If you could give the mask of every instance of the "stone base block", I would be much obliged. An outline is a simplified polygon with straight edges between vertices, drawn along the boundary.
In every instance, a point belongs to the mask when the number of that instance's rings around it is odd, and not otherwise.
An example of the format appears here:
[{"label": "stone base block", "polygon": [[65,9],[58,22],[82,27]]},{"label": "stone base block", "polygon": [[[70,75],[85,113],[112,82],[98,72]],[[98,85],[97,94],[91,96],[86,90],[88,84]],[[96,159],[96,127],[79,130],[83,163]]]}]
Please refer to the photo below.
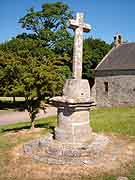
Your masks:
[{"label": "stone base block", "polygon": [[55,136],[56,140],[63,142],[70,143],[83,143],[88,141],[91,140],[91,132],[89,118],[89,108],[83,108],[83,106],[80,110],[79,107],[77,110],[76,108],[74,109],[67,106],[65,107],[59,107],[58,110],[58,126],[55,130]]},{"label": "stone base block", "polygon": [[57,164],[62,165],[66,164],[71,165],[84,165],[84,164],[92,166],[94,169],[95,167],[99,168],[102,166],[107,168],[107,171],[109,166],[111,169],[115,167],[116,168],[121,167],[121,163],[125,163],[125,165],[126,165],[133,160],[134,156],[135,148],[135,144],[133,141],[129,141],[129,139],[122,138],[112,135],[114,136],[106,136],[103,134],[97,134],[93,133],[92,135],[93,137],[91,141],[83,144],[82,145],[72,144],[62,143],[56,140],[53,140],[50,135],[33,141],[28,143],[24,145],[23,152],[24,152],[29,156],[36,160],[50,164]]},{"label": "stone base block", "polygon": [[91,134],[91,129],[90,131],[89,124],[87,127],[83,126],[85,127],[79,126],[81,127],[73,128],[69,129],[69,131],[58,128],[55,129],[55,139],[61,142],[68,143],[68,144],[73,143],[73,144],[78,143],[84,143],[91,140],[92,139]]}]

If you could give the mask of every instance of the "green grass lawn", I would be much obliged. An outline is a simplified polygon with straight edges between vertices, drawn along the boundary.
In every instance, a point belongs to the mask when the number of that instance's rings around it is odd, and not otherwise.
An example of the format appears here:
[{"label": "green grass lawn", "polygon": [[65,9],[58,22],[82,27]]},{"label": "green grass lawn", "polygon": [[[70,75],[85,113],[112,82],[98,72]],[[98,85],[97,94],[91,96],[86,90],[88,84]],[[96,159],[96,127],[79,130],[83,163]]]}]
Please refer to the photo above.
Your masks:
[{"label": "green grass lawn", "polygon": [[[131,107],[120,107],[118,108],[108,108],[92,109],[90,113],[91,119],[91,125],[94,132],[98,132],[113,133],[131,136],[135,136],[135,108]],[[25,136],[26,137],[19,136],[15,137],[13,132],[19,131],[23,129],[29,128],[30,126],[29,122],[24,122],[26,123],[16,123],[16,124],[0,126],[0,170],[5,176],[2,177],[0,172],[0,180],[4,180],[4,178],[6,178],[6,172],[7,174],[6,168],[9,162],[10,162],[10,157],[9,150],[16,146],[16,145],[34,138],[34,136],[32,133],[29,137]],[[56,117],[51,117],[44,119],[36,120],[36,127],[40,127],[42,131],[39,133],[44,134],[48,131],[52,131],[52,127],[56,125]],[[88,177],[82,177],[82,180],[116,180],[115,176],[108,175],[108,176],[95,177],[91,177],[87,176]],[[127,176],[129,177],[129,180],[135,180],[135,166],[133,166],[133,167],[129,172]],[[7,136],[5,135],[10,133],[14,135],[9,135]],[[11,178],[10,180],[15,180]]]},{"label": "green grass lawn", "polygon": [[[18,123],[6,125],[0,125],[0,133],[4,134],[2,133],[6,132],[11,132],[18,131],[24,129],[29,129],[31,125],[31,123],[29,122],[18,122]],[[35,122],[35,127],[40,128],[44,128],[46,131],[46,129],[50,129],[50,131],[52,127],[53,128],[56,124],[56,117],[47,117],[49,118],[45,118],[37,119]]]},{"label": "green grass lawn", "polygon": [[114,108],[107,108],[93,109],[91,112],[91,125],[94,131],[99,132],[109,132],[118,133],[126,135],[135,136],[135,108],[133,107],[116,107]]},{"label": "green grass lawn", "polygon": [[[108,132],[119,133],[124,135],[135,136],[135,108],[133,107],[116,107],[114,108],[106,108],[92,109],[90,113],[91,121],[90,123],[92,127],[93,131],[98,132]],[[20,122],[22,123],[18,123],[10,125],[6,125],[0,126],[0,132],[5,131],[17,130],[30,127],[30,123],[28,122]],[[36,126],[39,127],[46,127],[52,125],[56,125],[56,117],[51,117],[47,118],[43,118],[38,120],[36,120]]]}]

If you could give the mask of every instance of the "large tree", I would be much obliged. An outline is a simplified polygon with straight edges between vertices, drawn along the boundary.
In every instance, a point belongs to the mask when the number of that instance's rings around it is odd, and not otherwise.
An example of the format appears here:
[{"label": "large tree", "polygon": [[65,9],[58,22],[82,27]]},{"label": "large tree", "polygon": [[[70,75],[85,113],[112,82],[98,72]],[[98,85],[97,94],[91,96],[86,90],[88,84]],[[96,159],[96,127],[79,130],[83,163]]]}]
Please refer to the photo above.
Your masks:
[{"label": "large tree", "polygon": [[32,8],[30,8],[25,16],[21,18],[19,22],[20,22],[23,28],[30,31],[30,32],[35,34],[35,35],[42,45],[42,46],[50,48],[54,50],[58,53],[61,54],[70,49],[72,41],[71,35],[67,30],[67,22],[71,17],[72,19],[72,13],[67,5],[61,2],[56,2],[54,3],[44,4],[42,5],[42,9],[39,11],[37,11]]},{"label": "large tree", "polygon": [[41,101],[46,97],[50,97],[61,94],[62,87],[65,79],[69,76],[70,70],[68,66],[64,64],[62,57],[53,53],[47,56],[42,55],[46,52],[38,53],[39,57],[37,59],[37,53],[29,49],[33,45],[34,47],[34,42],[31,44],[31,40],[13,39],[13,40],[5,44],[0,47],[0,80],[1,82],[0,87],[0,91],[1,95],[10,96],[21,96],[25,97],[25,104],[30,116],[32,128],[34,127],[34,120],[39,109]]},{"label": "large tree", "polygon": [[40,104],[43,99],[47,96],[52,97],[50,96],[60,95],[64,81],[70,74],[70,70],[67,64],[70,59],[69,53],[71,52],[71,47],[72,37],[66,28],[67,20],[72,17],[69,7],[67,5],[57,2],[59,3],[44,4],[41,11],[37,11],[31,8],[24,17],[20,19],[20,24],[21,22],[23,28],[30,30],[30,34],[23,33],[10,41],[0,45],[1,56],[0,73],[0,80],[4,80],[0,88],[1,93],[12,96],[20,95],[25,97],[26,107],[30,115],[30,118],[32,123],[32,127],[34,127],[34,120],[39,109]]}]

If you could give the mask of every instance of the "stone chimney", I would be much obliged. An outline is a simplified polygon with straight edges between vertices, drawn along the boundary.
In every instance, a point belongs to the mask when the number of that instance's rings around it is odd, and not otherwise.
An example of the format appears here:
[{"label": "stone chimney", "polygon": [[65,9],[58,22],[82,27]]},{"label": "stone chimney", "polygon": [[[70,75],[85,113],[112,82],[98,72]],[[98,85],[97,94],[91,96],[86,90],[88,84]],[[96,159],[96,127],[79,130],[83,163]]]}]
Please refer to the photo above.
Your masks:
[{"label": "stone chimney", "polygon": [[121,34],[117,33],[114,37],[114,47],[117,47],[124,42],[123,41]]}]

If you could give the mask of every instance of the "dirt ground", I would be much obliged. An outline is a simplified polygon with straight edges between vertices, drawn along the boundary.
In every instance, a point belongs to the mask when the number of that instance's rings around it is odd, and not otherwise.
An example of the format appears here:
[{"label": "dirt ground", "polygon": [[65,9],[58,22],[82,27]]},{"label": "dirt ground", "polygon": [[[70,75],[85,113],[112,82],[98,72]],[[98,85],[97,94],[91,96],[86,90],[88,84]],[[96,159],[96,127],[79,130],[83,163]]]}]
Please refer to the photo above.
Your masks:
[{"label": "dirt ground", "polygon": [[[47,164],[32,160],[32,158],[23,153],[22,149],[23,145],[24,144],[20,144],[16,146],[6,153],[11,157],[9,162],[8,162],[4,172],[3,177],[4,178],[5,178],[5,174],[6,174],[6,180],[49,180],[78,180],[83,178],[81,177],[88,176],[93,177],[105,175],[126,176],[132,164],[135,160],[135,139],[133,138],[124,137],[120,136],[115,136],[116,141],[119,139],[124,140],[128,142],[127,147],[128,145],[128,154],[132,156],[132,158],[129,158],[129,156],[122,156],[123,152],[121,152],[121,157],[116,161],[109,162],[106,164],[100,164],[95,166],[85,165],[81,166],[77,165],[47,165]],[[27,136],[27,138],[32,135],[29,133],[24,132],[14,134],[14,136],[10,134],[13,138],[23,136]],[[40,135],[36,134],[32,137],[38,138],[39,136]],[[5,179],[2,179],[2,175],[0,180],[5,180]]]}]

